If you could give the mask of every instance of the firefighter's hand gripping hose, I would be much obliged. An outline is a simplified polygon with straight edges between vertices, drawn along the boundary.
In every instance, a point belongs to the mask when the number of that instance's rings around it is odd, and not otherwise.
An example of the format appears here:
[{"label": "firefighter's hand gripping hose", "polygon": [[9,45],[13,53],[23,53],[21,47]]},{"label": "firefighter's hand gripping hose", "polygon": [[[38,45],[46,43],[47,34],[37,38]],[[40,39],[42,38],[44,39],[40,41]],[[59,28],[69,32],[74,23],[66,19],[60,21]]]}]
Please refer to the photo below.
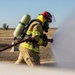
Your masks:
[{"label": "firefighter's hand gripping hose", "polygon": [[45,35],[47,34],[43,34],[43,42],[44,40],[43,46],[45,46],[46,47],[48,43],[48,42],[53,43],[53,39],[52,38],[48,39],[49,38]]}]

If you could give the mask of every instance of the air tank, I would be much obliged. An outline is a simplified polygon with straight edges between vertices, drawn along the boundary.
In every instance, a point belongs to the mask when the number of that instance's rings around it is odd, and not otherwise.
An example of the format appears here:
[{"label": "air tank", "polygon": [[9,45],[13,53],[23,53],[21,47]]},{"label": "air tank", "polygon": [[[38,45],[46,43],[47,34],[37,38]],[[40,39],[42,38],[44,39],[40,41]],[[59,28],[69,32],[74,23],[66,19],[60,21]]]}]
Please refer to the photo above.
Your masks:
[{"label": "air tank", "polygon": [[31,16],[29,14],[25,14],[22,18],[14,31],[13,35],[15,39],[16,38],[20,38],[20,36],[21,36],[23,31],[25,27],[25,25],[27,25],[31,19]]}]

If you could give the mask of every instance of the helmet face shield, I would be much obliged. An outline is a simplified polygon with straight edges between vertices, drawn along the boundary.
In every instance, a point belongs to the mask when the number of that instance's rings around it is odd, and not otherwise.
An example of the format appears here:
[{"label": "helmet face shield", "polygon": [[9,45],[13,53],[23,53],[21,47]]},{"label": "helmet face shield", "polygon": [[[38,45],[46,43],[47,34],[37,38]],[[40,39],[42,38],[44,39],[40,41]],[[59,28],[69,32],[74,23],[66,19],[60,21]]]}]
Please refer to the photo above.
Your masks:
[{"label": "helmet face shield", "polygon": [[47,21],[48,23],[52,23],[56,22],[56,20],[53,14],[52,17],[48,18]]},{"label": "helmet face shield", "polygon": [[53,14],[52,17],[52,23],[56,22],[55,16]]}]

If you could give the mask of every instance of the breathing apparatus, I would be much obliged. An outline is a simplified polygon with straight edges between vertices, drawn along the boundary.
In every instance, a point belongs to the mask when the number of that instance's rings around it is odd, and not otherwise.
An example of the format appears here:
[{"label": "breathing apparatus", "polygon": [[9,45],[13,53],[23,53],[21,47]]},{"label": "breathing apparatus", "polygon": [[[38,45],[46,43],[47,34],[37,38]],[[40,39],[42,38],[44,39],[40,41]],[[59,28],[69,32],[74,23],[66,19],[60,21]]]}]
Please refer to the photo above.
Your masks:
[{"label": "breathing apparatus", "polygon": [[25,14],[20,21],[15,30],[13,34],[14,38],[14,40],[17,39],[21,39],[25,36],[23,35],[27,35],[25,33],[28,27],[28,23],[30,22],[31,18],[31,17],[29,14]]},{"label": "breathing apparatus", "polygon": [[47,34],[49,27],[49,23],[47,22],[46,21],[42,27],[44,32],[45,31]]}]

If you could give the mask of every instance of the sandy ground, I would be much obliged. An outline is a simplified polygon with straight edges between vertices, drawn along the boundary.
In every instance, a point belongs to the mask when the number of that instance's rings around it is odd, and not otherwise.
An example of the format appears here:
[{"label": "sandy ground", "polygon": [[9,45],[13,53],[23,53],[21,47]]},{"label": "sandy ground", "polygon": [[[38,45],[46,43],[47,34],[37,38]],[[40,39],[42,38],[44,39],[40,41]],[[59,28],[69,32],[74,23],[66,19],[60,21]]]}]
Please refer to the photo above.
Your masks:
[{"label": "sandy ground", "polygon": [[[12,61],[16,61],[18,57],[19,51],[11,52],[12,47],[11,49],[10,47],[10,49],[8,49],[2,52],[0,52],[0,61],[10,61],[8,62]],[[53,61],[53,55],[51,49],[50,50],[49,46],[45,47],[40,47],[40,61]],[[48,45],[49,45],[49,44],[48,43]]]},{"label": "sandy ground", "polygon": [[[0,50],[10,45],[11,45],[14,40],[13,39],[13,31],[15,30],[0,30]],[[19,51],[11,52],[10,52],[12,48],[11,48],[9,49],[8,49],[2,52],[0,52],[0,61],[2,61],[15,62],[16,61],[18,57]],[[40,47],[40,59],[41,57],[40,61],[45,61],[43,62],[48,61],[53,61],[54,59],[52,51],[50,45],[50,44],[49,42],[47,47]],[[47,33],[48,37],[51,37],[55,31],[57,29],[50,29],[49,33]],[[11,34],[8,34],[9,33]]]}]

